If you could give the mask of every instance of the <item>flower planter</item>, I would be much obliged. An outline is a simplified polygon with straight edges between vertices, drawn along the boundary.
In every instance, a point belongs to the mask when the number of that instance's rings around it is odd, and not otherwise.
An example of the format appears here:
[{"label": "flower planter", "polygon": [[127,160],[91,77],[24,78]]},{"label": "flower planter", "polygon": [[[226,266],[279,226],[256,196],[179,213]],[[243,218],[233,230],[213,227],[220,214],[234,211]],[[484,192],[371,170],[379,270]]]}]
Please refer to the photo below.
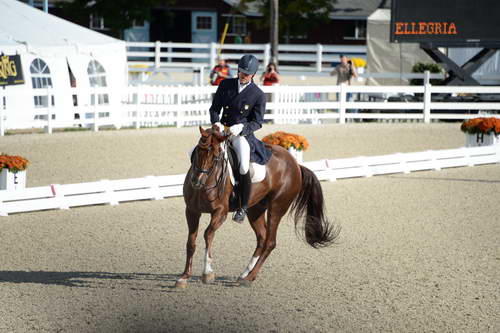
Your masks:
[{"label": "flower planter", "polygon": [[0,190],[15,190],[24,189],[26,185],[26,171],[19,171],[15,173],[11,172],[7,169],[3,168],[0,173]]},{"label": "flower planter", "polygon": [[476,147],[481,146],[496,145],[500,144],[500,135],[496,135],[492,133],[488,134],[479,133],[475,134],[470,134],[466,133],[466,141],[465,146],[468,147]]},{"label": "flower planter", "polygon": [[298,163],[303,163],[303,150],[298,150],[292,147],[291,146],[288,150],[292,156],[296,159]]}]

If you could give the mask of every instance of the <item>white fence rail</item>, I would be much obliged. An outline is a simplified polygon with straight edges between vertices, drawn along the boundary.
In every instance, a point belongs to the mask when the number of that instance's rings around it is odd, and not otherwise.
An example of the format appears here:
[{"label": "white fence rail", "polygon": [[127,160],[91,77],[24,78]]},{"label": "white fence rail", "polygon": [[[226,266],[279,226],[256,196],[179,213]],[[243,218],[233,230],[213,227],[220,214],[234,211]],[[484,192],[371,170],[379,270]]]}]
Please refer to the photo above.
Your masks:
[{"label": "white fence rail", "polygon": [[[447,119],[466,119],[474,117],[478,110],[495,113],[500,109],[500,102],[450,102],[433,100],[436,94],[442,93],[453,94],[500,94],[500,87],[445,87],[428,85],[422,86],[268,86],[261,87],[264,92],[270,95],[271,102],[267,102],[265,119],[280,123],[318,123],[325,120],[335,120],[343,124],[348,119],[395,119],[418,120],[428,123],[432,120]],[[179,127],[188,125],[209,124],[208,110],[211,104],[211,94],[215,92],[216,87],[182,87],[165,89],[160,87],[130,87],[123,118],[128,125],[145,126],[171,125]],[[421,102],[391,102],[384,98],[380,101],[366,100],[366,96],[405,95],[422,94]],[[362,97],[356,101],[346,99],[352,94],[357,94]],[[452,110],[445,113],[440,110]]]},{"label": "white fence rail", "polygon": [[[145,66],[158,68],[163,67],[212,68],[215,64],[219,49],[226,60],[236,61],[245,54],[251,52],[266,66],[271,60],[271,44],[226,44],[222,45],[217,43],[184,43],[158,42],[127,42],[127,52],[129,66]],[[332,62],[339,62],[339,54],[366,59],[366,46],[362,45],[286,45],[278,45],[279,60],[291,63],[300,63],[300,65],[280,65],[280,70],[300,70],[321,72],[325,70],[330,71]]]},{"label": "white fence rail", "polygon": [[[474,117],[480,111],[495,114],[500,110],[500,86],[481,87],[473,86],[433,86],[427,84],[419,86],[263,86],[263,90],[269,97],[265,119],[282,124],[312,123],[316,124],[326,121],[335,121],[342,124],[351,119],[374,119],[378,120],[397,119],[408,121],[422,121],[429,124],[432,120],[449,119],[466,119]],[[119,128],[123,127],[186,126],[208,124],[210,119],[208,111],[216,86],[178,87],[130,86],[122,91],[122,96],[114,95],[108,98],[121,98],[121,106],[112,108],[109,104],[91,102],[71,110],[49,106],[38,108],[32,113],[12,107],[11,101],[18,99],[32,99],[30,92],[0,90],[0,101],[5,95],[7,100],[6,109],[0,108],[0,134],[3,135],[7,129],[46,128],[46,132],[51,133],[53,128],[78,127],[88,127],[96,131],[103,126]],[[484,98],[482,102],[457,102],[455,95],[472,95],[480,96],[491,96],[491,102]],[[97,88],[86,91],[88,95],[104,95],[110,92],[104,88]],[[392,101],[388,96],[404,96],[398,101]],[[47,93],[50,97],[54,90],[48,89]],[[443,94],[449,97],[442,99]],[[77,120],[73,114],[78,114]],[[351,99],[352,95],[359,96]]]},{"label": "white fence rail", "polygon": [[[15,191],[0,191],[0,217],[13,213],[53,209],[68,209],[72,207],[101,204],[117,205],[121,202],[140,200],[159,200],[164,198],[182,195],[182,190],[185,174],[178,175],[117,180],[103,180],[95,182],[62,185],[54,184],[49,186],[29,188]],[[401,173],[407,173],[423,170],[439,170],[451,167],[471,166],[485,164],[500,163],[500,145],[491,146],[430,151],[411,153],[401,153],[388,155],[327,160],[302,163],[313,171],[320,180],[334,181],[341,178],[362,177],[370,177],[374,175]]]}]

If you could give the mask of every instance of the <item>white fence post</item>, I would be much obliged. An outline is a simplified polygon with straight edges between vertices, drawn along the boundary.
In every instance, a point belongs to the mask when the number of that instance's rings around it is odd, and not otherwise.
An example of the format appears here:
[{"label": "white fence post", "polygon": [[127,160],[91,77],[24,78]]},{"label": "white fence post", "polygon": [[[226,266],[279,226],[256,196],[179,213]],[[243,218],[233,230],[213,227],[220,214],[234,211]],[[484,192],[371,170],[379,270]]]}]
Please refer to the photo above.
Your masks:
[{"label": "white fence post", "polygon": [[177,107],[178,105],[177,112],[176,127],[179,128],[183,126],[183,120],[184,112],[180,107],[182,103],[181,100],[181,95],[180,91],[177,91],[176,96],[176,101]]},{"label": "white fence post", "polygon": [[[270,43],[268,43],[264,45],[264,54],[263,56],[264,68],[270,63],[270,59],[271,47]],[[278,65],[277,63],[276,65]]]},{"label": "white fence post", "polygon": [[136,110],[135,125],[135,129],[139,129],[140,127],[140,108],[141,104],[140,99],[140,87],[136,87],[135,98],[136,96]]},{"label": "white fence post", "polygon": [[[172,42],[170,41],[167,42],[168,46],[167,51],[168,53],[172,53],[172,45],[171,47]],[[168,62],[172,62],[172,58],[169,56],[167,59]]]},{"label": "white fence post", "polygon": [[429,83],[424,85],[424,104],[423,117],[424,123],[430,123],[431,119],[431,111],[430,113],[431,107],[430,109],[431,103],[431,84]]},{"label": "white fence post", "polygon": [[160,58],[161,47],[161,43],[160,41],[156,41],[155,44],[155,68],[159,68],[160,66],[161,59]]},{"label": "white fence post", "polygon": [[198,67],[199,71],[199,75],[197,84],[200,86],[202,86],[204,82],[204,65],[202,65]]},{"label": "white fence post", "polygon": [[209,57],[210,70],[215,67],[216,60],[217,56],[217,47],[215,42],[211,42],[210,45],[210,59]]},{"label": "white fence post", "polygon": [[346,118],[346,111],[345,107],[346,99],[346,90],[345,92],[346,85],[347,84],[344,83],[340,84],[340,91],[338,95],[339,97],[339,123],[341,124],[345,124]]},{"label": "white fence post", "polygon": [[[5,131],[4,114],[6,114],[7,113],[3,111],[6,110],[6,101],[4,100],[5,96],[4,98],[5,95],[0,94],[0,136],[4,136],[5,135]],[[0,91],[6,92],[5,91],[5,87],[3,87]],[[4,103],[5,101],[5,105]]]},{"label": "white fence post", "polygon": [[430,72],[431,71],[427,70],[425,71],[424,72],[424,85],[429,84],[430,84]]},{"label": "white fence post", "polygon": [[51,92],[50,87],[51,86],[47,85],[47,122],[46,133],[51,134],[52,132],[52,121],[51,102]]},{"label": "white fence post", "polygon": [[322,45],[318,43],[317,45],[316,58],[316,70],[319,74],[322,70],[322,57],[323,47]]}]

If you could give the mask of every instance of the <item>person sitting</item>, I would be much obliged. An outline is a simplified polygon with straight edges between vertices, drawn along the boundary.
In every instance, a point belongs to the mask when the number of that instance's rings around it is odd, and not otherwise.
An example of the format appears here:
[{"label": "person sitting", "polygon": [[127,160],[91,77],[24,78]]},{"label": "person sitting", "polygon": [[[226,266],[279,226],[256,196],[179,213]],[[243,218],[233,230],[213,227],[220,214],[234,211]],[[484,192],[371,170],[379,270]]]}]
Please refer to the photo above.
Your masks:
[{"label": "person sitting", "polygon": [[218,64],[214,67],[210,73],[210,81],[211,85],[216,86],[218,86],[224,79],[229,78],[231,77],[230,73],[230,69],[225,60],[221,57],[219,57],[218,60]]},{"label": "person sitting", "polygon": [[251,181],[249,169],[251,161],[262,165],[266,164],[271,157],[271,151],[266,148],[263,142],[254,137],[254,132],[262,127],[266,104],[265,94],[253,81],[259,65],[257,58],[252,55],[245,55],[238,61],[238,78],[223,80],[216,91],[209,111],[211,124],[217,126],[220,130],[230,134],[229,140],[238,156],[239,166],[239,177],[238,184],[240,199],[240,206],[233,216],[234,221],[242,223],[246,216],[250,197]]}]

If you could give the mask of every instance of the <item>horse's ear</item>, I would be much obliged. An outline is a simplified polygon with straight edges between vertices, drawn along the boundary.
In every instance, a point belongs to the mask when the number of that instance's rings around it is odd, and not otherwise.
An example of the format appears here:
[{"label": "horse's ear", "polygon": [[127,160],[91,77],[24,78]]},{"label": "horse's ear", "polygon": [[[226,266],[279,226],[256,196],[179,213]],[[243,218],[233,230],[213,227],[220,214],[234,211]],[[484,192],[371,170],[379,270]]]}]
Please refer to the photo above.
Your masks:
[{"label": "horse's ear", "polygon": [[201,135],[203,135],[205,132],[205,130],[200,126],[199,125],[199,130]]}]

